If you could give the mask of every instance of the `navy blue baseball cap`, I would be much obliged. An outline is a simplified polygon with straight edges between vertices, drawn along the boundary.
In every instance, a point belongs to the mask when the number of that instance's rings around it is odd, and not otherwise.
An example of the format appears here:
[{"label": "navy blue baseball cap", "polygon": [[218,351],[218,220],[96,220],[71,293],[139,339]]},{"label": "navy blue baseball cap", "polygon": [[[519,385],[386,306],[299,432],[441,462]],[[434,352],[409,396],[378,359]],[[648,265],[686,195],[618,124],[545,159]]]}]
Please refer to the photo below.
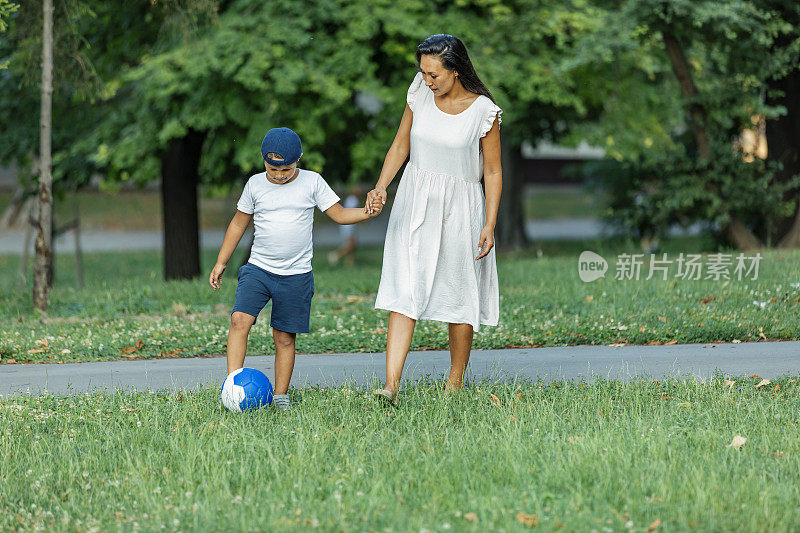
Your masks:
[{"label": "navy blue baseball cap", "polygon": [[[298,161],[302,153],[301,141],[298,135],[290,129],[285,127],[271,129],[267,132],[262,141],[261,146],[261,153],[264,160],[268,163],[274,166],[281,166],[290,165]],[[276,160],[266,157],[271,153],[277,154],[283,158],[282,160]]]}]

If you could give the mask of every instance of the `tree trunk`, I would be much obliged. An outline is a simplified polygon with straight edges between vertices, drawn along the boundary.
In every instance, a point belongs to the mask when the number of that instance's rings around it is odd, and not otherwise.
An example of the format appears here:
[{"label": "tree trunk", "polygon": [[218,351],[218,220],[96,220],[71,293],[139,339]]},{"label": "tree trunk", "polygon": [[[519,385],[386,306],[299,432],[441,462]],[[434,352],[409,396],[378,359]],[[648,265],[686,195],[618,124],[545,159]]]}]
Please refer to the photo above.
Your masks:
[{"label": "tree trunk", "polygon": [[[689,105],[689,118],[697,146],[699,158],[709,160],[712,154],[710,140],[708,132],[708,119],[706,109],[696,102],[697,91],[689,64],[687,60],[682,46],[675,36],[665,29],[662,34],[665,47],[681,90],[682,95]],[[731,219],[724,229],[726,235],[737,248],[744,250],[749,250],[763,247],[762,241],[731,212]],[[712,187],[707,182],[706,187]]]},{"label": "tree trunk", "polygon": [[177,279],[190,279],[200,275],[199,231],[198,214],[198,198],[199,164],[205,133],[191,130],[183,137],[171,140],[161,158],[162,189],[162,209],[164,225],[164,280]]},{"label": "tree trunk", "polygon": [[525,233],[523,205],[523,179],[519,172],[521,156],[520,147],[512,142],[501,130],[501,164],[503,171],[503,188],[498,212],[495,235],[496,246],[505,248],[512,247],[523,247],[529,243]]},{"label": "tree trunk", "polygon": [[707,159],[711,157],[711,150],[707,128],[707,112],[701,105],[694,101],[697,95],[697,91],[689,65],[684,53],[683,48],[675,36],[668,32],[662,32],[665,47],[681,89],[682,94],[689,104],[689,117],[698,147],[698,154],[701,159]]},{"label": "tree trunk", "polygon": [[53,27],[53,0],[43,0],[43,28],[42,81],[41,93],[39,187],[38,232],[35,242],[33,297],[33,306],[42,311],[47,311],[48,274],[51,270],[52,262],[52,193],[51,144],[52,115]]},{"label": "tree trunk", "polygon": [[[769,80],[769,91],[781,91],[783,95],[770,94],[767,99],[767,104],[771,106],[780,105],[786,108],[786,114],[766,122],[766,130],[768,153],[768,159],[782,163],[783,167],[777,178],[779,182],[786,182],[800,172],[800,70],[795,70],[779,80]],[[793,200],[796,205],[794,215],[777,220],[775,224],[777,236],[784,236],[778,241],[777,247],[800,247],[800,200],[796,187],[785,195],[784,200]]]}]

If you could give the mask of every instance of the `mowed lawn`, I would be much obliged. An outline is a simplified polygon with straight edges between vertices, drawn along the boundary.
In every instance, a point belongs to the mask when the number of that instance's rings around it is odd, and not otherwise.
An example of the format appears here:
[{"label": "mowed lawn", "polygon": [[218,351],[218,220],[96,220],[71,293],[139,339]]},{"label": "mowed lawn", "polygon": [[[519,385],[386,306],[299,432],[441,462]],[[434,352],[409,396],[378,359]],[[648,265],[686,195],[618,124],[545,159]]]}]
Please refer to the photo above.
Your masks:
[{"label": "mowed lawn", "polygon": [[[800,338],[800,251],[762,251],[757,279],[738,280],[730,268],[730,279],[687,280],[675,277],[677,266],[671,265],[666,282],[658,275],[646,281],[647,265],[643,266],[641,279],[615,279],[615,264],[619,253],[637,253],[636,244],[615,241],[544,243],[524,251],[498,254],[500,289],[500,325],[482,328],[475,334],[475,348],[495,348],[544,345],[732,342]],[[214,250],[205,250],[202,257],[203,275],[195,280],[163,283],[160,252],[86,254],[85,259],[85,289],[76,291],[74,257],[57,255],[56,280],[46,317],[32,310],[30,278],[22,293],[15,290],[19,257],[0,255],[0,355],[2,363],[88,361],[128,358],[183,357],[224,354],[236,283],[236,273],[244,252],[237,251],[225,275],[221,290],[214,292],[206,280],[217,254]],[[324,250],[318,250],[314,259],[316,291],[312,306],[312,333],[298,336],[297,347],[301,353],[378,352],[385,350],[387,312],[373,309],[382,258],[381,248],[358,249],[357,267],[330,267]],[[448,345],[446,324],[424,321],[417,324],[412,349],[445,349]],[[610,262],[606,277],[585,284],[578,275],[578,258],[582,250],[594,250]],[[248,354],[273,354],[268,304],[251,334]],[[682,253],[703,252],[705,243],[696,239],[669,240],[663,251],[673,261]]]},{"label": "mowed lawn", "polygon": [[795,531],[800,523],[800,387],[797,378],[785,377],[764,385],[757,376],[733,378],[732,383],[719,376],[704,381],[562,382],[487,382],[472,384],[454,395],[443,393],[442,383],[421,381],[406,387],[400,410],[382,408],[361,391],[346,387],[294,391],[295,409],[283,414],[270,408],[236,415],[221,410],[216,386],[195,392],[90,394],[68,397],[50,395],[0,399],[0,530],[93,531],[310,531],[523,531],[531,527],[544,531]]}]

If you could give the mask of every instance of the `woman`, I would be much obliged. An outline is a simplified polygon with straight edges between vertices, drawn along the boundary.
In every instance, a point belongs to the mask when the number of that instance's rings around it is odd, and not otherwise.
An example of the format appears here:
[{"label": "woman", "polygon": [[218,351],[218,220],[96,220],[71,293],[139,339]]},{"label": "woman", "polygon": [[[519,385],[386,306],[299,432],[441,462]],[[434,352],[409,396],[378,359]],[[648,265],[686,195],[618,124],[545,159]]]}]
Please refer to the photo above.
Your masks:
[{"label": "woman", "polygon": [[[419,71],[407,92],[407,104],[395,138],[387,153],[376,187],[368,194],[365,209],[369,213],[373,197],[386,201],[386,189],[406,158],[410,156],[398,187],[387,230],[381,276],[375,308],[389,310],[385,387],[374,394],[396,407],[400,379],[417,319],[448,321],[451,365],[446,387],[450,390],[461,388],[473,340],[473,333],[482,325],[497,325],[499,316],[499,296],[494,243],[494,231],[502,187],[499,126],[502,112],[475,72],[463,43],[452,35],[439,34],[429,37],[416,48]],[[485,185],[485,203],[480,181],[483,174]]]}]

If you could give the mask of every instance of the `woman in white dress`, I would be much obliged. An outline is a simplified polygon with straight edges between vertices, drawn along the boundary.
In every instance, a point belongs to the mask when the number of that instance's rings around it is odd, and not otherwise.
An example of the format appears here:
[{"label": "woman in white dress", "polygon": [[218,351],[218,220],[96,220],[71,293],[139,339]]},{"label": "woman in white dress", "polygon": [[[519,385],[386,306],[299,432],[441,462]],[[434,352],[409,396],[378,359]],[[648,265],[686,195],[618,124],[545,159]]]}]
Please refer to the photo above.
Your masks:
[{"label": "woman in white dress", "polygon": [[[387,153],[376,187],[368,194],[365,210],[369,212],[372,198],[386,199],[386,189],[408,155],[409,159],[402,176],[391,212],[385,242],[382,270],[375,308],[389,310],[385,387],[374,392],[378,396],[397,407],[400,379],[417,319],[449,322],[451,367],[446,386],[448,390],[461,388],[475,332],[482,325],[497,325],[499,317],[499,295],[494,242],[494,233],[502,185],[499,126],[502,112],[475,72],[463,43],[452,35],[438,34],[430,37],[416,47],[419,70],[407,92],[407,103],[395,138]],[[485,197],[480,181],[482,176],[485,184]]]}]

